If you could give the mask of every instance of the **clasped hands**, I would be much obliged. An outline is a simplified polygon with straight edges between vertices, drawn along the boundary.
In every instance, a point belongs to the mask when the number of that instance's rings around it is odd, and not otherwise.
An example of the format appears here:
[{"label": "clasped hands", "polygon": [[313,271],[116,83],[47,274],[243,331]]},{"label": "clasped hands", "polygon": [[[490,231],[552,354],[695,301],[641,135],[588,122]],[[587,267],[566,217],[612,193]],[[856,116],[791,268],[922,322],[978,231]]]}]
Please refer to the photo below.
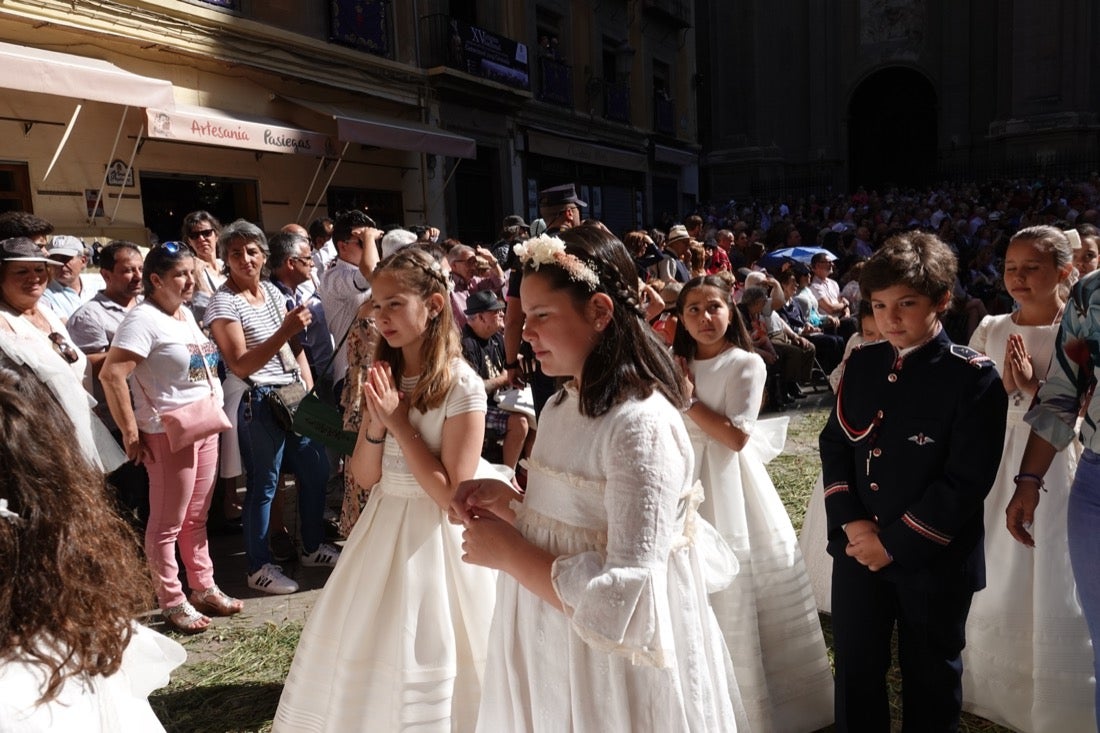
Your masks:
[{"label": "clasped hands", "polygon": [[506,570],[517,542],[525,542],[524,538],[512,524],[513,513],[509,505],[512,500],[521,497],[513,486],[503,480],[487,478],[476,478],[461,482],[456,489],[449,511],[449,521],[465,526],[462,536],[463,561],[499,570]]},{"label": "clasped hands", "polygon": [[880,529],[876,523],[870,520],[856,520],[846,524],[844,530],[848,538],[848,544],[845,550],[846,554],[874,572],[883,569],[893,562],[879,538]]}]

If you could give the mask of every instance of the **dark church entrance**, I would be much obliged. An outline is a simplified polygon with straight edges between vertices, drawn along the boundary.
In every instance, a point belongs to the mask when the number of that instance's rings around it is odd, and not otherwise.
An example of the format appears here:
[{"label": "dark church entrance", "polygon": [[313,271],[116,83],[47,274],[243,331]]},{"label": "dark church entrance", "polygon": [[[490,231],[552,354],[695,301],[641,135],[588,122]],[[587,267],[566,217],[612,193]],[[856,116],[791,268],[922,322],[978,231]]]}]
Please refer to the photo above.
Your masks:
[{"label": "dark church entrance", "polygon": [[849,179],[851,191],[860,186],[880,188],[887,184],[904,186],[925,184],[933,180],[936,172],[938,107],[936,93],[926,77],[912,69],[893,67],[875,72],[858,85],[851,98],[848,123]]}]

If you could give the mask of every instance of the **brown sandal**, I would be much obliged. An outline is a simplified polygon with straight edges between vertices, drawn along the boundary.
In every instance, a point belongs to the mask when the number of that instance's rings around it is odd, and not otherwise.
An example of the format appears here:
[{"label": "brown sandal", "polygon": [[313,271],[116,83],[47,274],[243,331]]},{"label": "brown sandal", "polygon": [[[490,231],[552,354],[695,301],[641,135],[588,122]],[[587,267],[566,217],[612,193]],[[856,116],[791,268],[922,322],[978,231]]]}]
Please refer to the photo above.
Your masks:
[{"label": "brown sandal", "polygon": [[211,620],[206,616],[198,612],[191,603],[185,601],[180,604],[163,609],[161,612],[168,626],[180,633],[191,635],[203,632],[210,626]]},{"label": "brown sandal", "polygon": [[215,584],[208,589],[196,590],[192,592],[190,600],[193,605],[203,613],[213,616],[225,617],[240,613],[243,609],[244,604],[241,600],[232,598],[223,593]]}]

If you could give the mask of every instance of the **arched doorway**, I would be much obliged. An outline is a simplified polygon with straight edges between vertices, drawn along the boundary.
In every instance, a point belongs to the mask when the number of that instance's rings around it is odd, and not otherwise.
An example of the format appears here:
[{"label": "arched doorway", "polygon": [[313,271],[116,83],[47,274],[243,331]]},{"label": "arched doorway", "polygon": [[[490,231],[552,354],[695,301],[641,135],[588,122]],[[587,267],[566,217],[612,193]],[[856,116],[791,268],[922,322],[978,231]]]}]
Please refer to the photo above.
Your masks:
[{"label": "arched doorway", "polygon": [[891,67],[877,71],[861,82],[852,95],[849,107],[848,131],[849,179],[851,191],[859,186],[880,187],[885,184],[918,185],[930,182],[936,174],[938,111],[936,91],[926,77],[915,70],[899,67]]}]

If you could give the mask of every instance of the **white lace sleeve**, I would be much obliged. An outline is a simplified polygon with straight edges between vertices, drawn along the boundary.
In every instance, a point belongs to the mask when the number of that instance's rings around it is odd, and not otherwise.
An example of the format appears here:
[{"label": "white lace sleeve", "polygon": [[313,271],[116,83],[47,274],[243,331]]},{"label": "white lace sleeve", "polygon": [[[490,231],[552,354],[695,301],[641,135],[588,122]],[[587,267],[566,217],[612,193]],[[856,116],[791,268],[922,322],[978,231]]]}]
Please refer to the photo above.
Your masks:
[{"label": "white lace sleeve", "polygon": [[[634,663],[665,667],[674,663],[667,590],[667,563],[673,541],[683,533],[676,516],[679,496],[689,480],[693,454],[684,428],[675,422],[676,412],[669,406],[668,411],[649,409],[616,416],[603,467],[607,477],[604,499],[608,520],[606,557],[595,551],[559,558],[552,568],[552,581],[577,633],[592,647],[630,658]],[[652,408],[655,404],[652,397],[638,406]]]}]

